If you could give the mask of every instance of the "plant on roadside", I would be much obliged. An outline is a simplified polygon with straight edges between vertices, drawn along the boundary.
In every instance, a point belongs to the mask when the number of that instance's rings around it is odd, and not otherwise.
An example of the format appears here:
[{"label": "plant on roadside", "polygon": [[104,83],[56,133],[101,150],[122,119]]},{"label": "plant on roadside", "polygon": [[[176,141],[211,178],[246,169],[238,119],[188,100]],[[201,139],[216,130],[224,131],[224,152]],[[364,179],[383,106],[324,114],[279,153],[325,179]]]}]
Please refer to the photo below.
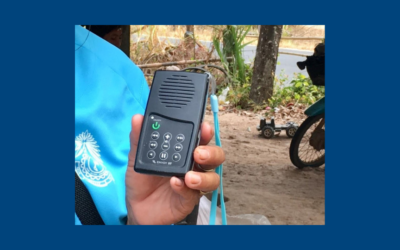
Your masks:
[{"label": "plant on roadside", "polygon": [[[245,108],[249,106],[249,96],[251,83],[252,69],[251,65],[245,63],[242,53],[244,47],[251,43],[251,42],[244,43],[244,40],[251,28],[251,25],[241,26],[228,25],[224,30],[216,33],[213,38],[213,44],[224,68],[229,76],[229,82],[223,85],[218,86],[218,91],[221,92],[223,88],[229,87],[230,89],[227,95],[227,100],[236,107]],[[232,57],[234,60],[228,61],[227,57]],[[221,38],[223,41],[223,45],[221,48]]]},{"label": "plant on roadside", "polygon": [[227,101],[228,101],[236,107],[243,108],[243,109],[253,107],[253,104],[249,97],[250,92],[251,88],[251,79],[253,71],[252,65],[250,64],[245,64],[244,67],[245,71],[244,73],[246,78],[244,83],[240,82],[240,80],[236,78],[233,78],[230,80],[232,84],[230,85],[230,89],[228,92],[227,97]]},{"label": "plant on roadside", "polygon": [[310,105],[325,96],[325,86],[317,86],[313,85],[311,79],[301,74],[295,74],[294,77],[288,86],[283,87],[287,82],[287,77],[280,78],[276,78],[275,83],[273,96],[268,100],[268,104],[272,111],[279,106],[286,106],[291,103],[294,104],[300,103],[301,104]]}]

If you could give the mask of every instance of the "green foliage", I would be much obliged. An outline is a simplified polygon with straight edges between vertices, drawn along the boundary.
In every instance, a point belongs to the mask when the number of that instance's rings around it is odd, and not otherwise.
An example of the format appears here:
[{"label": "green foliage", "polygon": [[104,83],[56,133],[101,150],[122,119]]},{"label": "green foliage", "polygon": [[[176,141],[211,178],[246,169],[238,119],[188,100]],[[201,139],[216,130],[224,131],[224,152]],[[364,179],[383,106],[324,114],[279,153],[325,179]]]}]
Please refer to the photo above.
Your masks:
[{"label": "green foliage", "polygon": [[230,89],[228,92],[227,97],[227,101],[228,101],[232,104],[237,107],[239,106],[242,108],[247,108],[253,104],[249,98],[251,87],[251,80],[253,72],[253,69],[251,65],[245,64],[244,63],[244,67],[245,71],[244,70],[245,79],[244,83],[240,82],[240,80],[236,78],[232,78],[231,81]]},{"label": "green foliage", "polygon": [[[228,25],[219,36],[214,36],[213,41],[213,45],[221,60],[222,65],[229,75],[229,82],[222,86],[218,86],[217,91],[221,92],[223,88],[229,86],[230,89],[227,95],[227,100],[236,107],[245,108],[249,106],[249,97],[251,85],[251,79],[253,71],[252,66],[244,63],[242,52],[245,46],[246,46],[252,42],[244,43],[243,42],[247,34],[251,29],[251,25],[239,25],[241,26]],[[227,59],[228,56],[233,56],[234,60],[229,63]],[[221,36],[223,37],[224,45],[222,49],[220,44]]]},{"label": "green foliage", "polygon": [[241,86],[239,85],[233,85],[230,89],[227,95],[227,100],[236,107],[240,106],[242,108],[247,108],[249,105],[249,97],[251,86],[251,84],[247,83]]},{"label": "green foliage", "polygon": [[286,105],[289,103],[300,103],[310,105],[325,96],[325,86],[317,86],[313,85],[310,79],[301,74],[295,74],[295,76],[288,86],[284,87],[283,86],[287,81],[287,77],[276,78],[274,89],[274,93],[272,97],[268,101],[269,106],[272,108],[278,107],[280,105]]},{"label": "green foliage", "polygon": [[[226,29],[223,30],[224,43],[224,47],[221,49],[220,40],[220,36],[213,36],[213,43],[214,47],[220,58],[223,66],[230,76],[230,79],[232,79],[232,84],[239,85],[243,85],[247,83],[246,80],[246,65],[243,58],[242,53],[243,48],[252,42],[244,43],[243,42],[247,34],[250,30],[251,26],[249,25],[236,26],[232,25],[228,25]],[[232,62],[228,62],[226,58],[231,55],[235,58]]]},{"label": "green foliage", "polygon": [[283,25],[282,34],[283,37],[287,37],[290,36],[291,29],[289,25]]},{"label": "green foliage", "polygon": [[[257,105],[252,102],[249,97],[251,88],[251,83],[253,72],[252,65],[245,64],[242,54],[242,49],[250,43],[243,44],[244,39],[252,26],[229,26],[222,31],[222,35],[214,36],[213,41],[214,47],[220,58],[224,69],[228,72],[229,78],[229,82],[224,85],[218,86],[217,90],[219,95],[225,87],[229,86],[230,89],[227,95],[227,100],[237,108],[251,108],[255,111],[263,110],[266,106],[270,106],[272,109],[281,105],[285,105],[289,103],[300,103],[309,105],[322,98],[325,94],[325,88],[313,85],[310,79],[301,74],[295,74],[292,81],[288,84],[288,76],[281,72],[279,76],[275,77],[274,92],[271,98],[262,105]],[[230,55],[233,55],[234,61],[229,63],[226,58]],[[220,44],[221,36],[224,36],[224,49]]]}]

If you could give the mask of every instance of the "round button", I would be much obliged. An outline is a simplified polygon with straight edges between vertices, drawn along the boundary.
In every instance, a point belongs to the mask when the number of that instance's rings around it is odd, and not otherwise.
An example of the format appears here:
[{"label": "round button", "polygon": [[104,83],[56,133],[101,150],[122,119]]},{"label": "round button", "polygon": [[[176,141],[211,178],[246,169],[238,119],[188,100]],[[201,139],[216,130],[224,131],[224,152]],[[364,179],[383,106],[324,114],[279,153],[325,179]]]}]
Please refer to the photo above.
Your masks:
[{"label": "round button", "polygon": [[181,155],[179,153],[175,153],[175,155],[174,153],[172,157],[173,161],[175,161],[176,162],[180,160],[181,159]]},{"label": "round button", "polygon": [[185,138],[186,137],[182,134],[178,134],[176,138],[177,141],[179,142],[183,142]]},{"label": "round button", "polygon": [[166,160],[168,157],[168,153],[166,152],[161,152],[159,156],[160,159],[162,160]]},{"label": "round button", "polygon": [[153,133],[152,131],[151,137],[152,139],[157,140],[159,138],[160,134],[158,132],[154,131]]},{"label": "round button", "polygon": [[180,152],[183,148],[183,146],[182,145],[178,143],[179,144],[175,144],[174,149],[175,151]]},{"label": "round button", "polygon": [[164,136],[164,140],[168,140],[167,141],[171,140],[172,136],[171,133],[167,132],[169,133],[165,133]]},{"label": "round button", "polygon": [[151,149],[156,149],[158,145],[159,144],[155,141],[150,141],[149,146]]},{"label": "round button", "polygon": [[169,142],[167,141],[168,142],[164,141],[164,144],[163,142],[161,146],[162,150],[168,150],[170,146]]},{"label": "round button", "polygon": [[155,156],[156,155],[154,151],[150,150],[152,151],[150,151],[147,153],[147,157],[150,159],[153,159]]}]

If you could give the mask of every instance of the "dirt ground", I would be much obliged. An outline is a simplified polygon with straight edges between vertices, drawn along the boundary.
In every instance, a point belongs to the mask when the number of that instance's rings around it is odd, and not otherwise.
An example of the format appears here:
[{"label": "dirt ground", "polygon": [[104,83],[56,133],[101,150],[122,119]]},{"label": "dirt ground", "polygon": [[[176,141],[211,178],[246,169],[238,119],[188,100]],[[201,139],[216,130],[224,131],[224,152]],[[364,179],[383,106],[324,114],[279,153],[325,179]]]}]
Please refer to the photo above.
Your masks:
[{"label": "dirt ground", "polygon": [[[229,199],[226,203],[227,215],[250,214],[260,214],[266,216],[273,225],[325,225],[325,165],[318,168],[307,168],[299,170],[291,163],[289,155],[290,138],[286,136],[284,131],[278,136],[271,139],[264,139],[256,129],[260,119],[254,115],[248,116],[221,112],[219,117],[222,146],[226,154],[226,159],[223,170],[224,194]],[[213,116],[209,113],[205,115],[205,120],[213,124]]]}]

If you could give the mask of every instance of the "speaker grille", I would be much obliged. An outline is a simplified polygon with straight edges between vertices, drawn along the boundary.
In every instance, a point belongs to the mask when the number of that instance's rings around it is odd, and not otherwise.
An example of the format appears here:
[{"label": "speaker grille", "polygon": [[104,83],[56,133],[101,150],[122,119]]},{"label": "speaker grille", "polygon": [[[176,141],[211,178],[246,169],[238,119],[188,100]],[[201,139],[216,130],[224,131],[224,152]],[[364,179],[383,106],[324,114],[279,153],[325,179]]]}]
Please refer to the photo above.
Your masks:
[{"label": "speaker grille", "polygon": [[159,90],[159,98],[164,105],[169,108],[181,108],[186,106],[190,103],[193,98],[195,90],[195,86],[191,79],[184,75],[174,75],[165,79],[162,83]]}]

